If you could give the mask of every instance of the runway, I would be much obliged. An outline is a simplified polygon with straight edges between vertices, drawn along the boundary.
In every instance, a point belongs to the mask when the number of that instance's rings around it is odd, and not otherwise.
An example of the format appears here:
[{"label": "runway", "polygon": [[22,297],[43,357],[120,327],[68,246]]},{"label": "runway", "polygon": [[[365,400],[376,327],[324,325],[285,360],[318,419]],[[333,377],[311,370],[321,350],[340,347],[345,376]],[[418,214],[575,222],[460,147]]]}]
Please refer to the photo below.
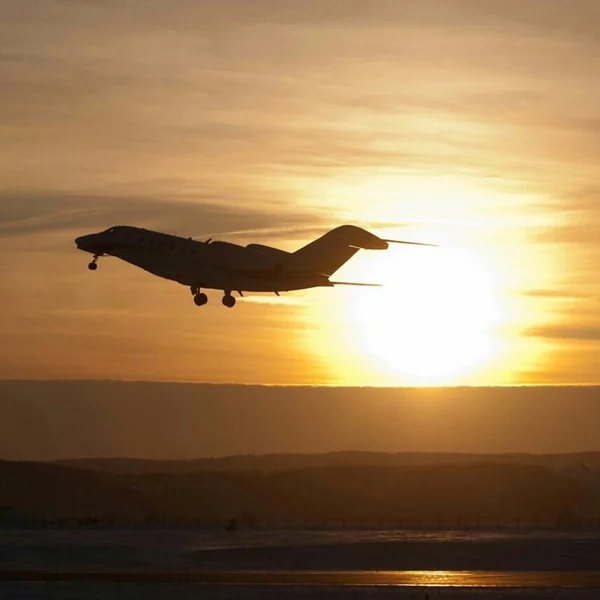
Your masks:
[{"label": "runway", "polygon": [[189,583],[219,585],[264,586],[367,586],[495,588],[600,588],[600,571],[324,571],[274,571],[186,571],[124,570],[119,571],[99,570],[0,570],[0,582],[103,582],[126,583]]}]

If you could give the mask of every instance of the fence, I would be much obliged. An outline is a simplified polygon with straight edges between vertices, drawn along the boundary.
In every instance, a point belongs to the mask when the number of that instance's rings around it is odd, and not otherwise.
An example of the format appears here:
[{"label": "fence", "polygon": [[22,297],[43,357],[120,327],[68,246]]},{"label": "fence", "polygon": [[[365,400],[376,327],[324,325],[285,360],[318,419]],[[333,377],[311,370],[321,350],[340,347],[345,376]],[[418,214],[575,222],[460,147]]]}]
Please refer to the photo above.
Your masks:
[{"label": "fence", "polygon": [[267,517],[195,518],[183,518],[154,515],[140,518],[118,518],[110,516],[99,517],[51,519],[19,519],[4,523],[0,522],[0,526],[70,526],[93,527],[194,527],[206,529],[283,530],[476,530],[551,529],[600,528],[600,517],[573,517],[568,519],[560,517],[484,517],[445,517],[433,518],[401,517],[357,518],[335,517],[329,518]]}]

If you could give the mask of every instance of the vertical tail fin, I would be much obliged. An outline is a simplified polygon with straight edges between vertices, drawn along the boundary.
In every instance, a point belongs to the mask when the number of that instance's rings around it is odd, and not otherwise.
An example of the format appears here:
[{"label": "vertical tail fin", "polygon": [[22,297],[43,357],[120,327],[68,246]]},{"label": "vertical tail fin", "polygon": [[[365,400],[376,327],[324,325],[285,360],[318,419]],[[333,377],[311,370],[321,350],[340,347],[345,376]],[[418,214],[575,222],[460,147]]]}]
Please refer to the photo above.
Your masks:
[{"label": "vertical tail fin", "polygon": [[386,249],[388,244],[376,236],[361,228],[350,225],[343,225],[332,230],[291,254],[285,264],[286,270],[319,273],[329,276],[333,274],[362,248],[367,249]]}]

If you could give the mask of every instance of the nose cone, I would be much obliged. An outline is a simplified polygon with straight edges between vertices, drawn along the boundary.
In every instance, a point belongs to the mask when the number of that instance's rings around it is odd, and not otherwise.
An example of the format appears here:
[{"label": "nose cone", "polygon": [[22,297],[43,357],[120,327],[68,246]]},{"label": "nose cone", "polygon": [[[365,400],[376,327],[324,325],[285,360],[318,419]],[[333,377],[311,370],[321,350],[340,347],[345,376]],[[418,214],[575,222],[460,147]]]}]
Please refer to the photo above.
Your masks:
[{"label": "nose cone", "polygon": [[80,236],[75,239],[75,242],[78,248],[81,249],[85,244],[85,240],[87,236]]},{"label": "nose cone", "polygon": [[94,252],[94,243],[93,245],[94,238],[93,234],[89,235],[86,235],[78,237],[74,240],[78,249],[89,252]]}]

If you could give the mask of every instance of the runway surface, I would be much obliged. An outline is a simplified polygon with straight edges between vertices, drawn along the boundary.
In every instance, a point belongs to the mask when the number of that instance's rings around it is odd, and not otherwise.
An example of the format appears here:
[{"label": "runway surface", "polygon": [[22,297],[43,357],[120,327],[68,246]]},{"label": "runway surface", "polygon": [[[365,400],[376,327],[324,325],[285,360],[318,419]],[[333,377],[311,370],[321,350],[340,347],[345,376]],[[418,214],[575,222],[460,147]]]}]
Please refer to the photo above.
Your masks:
[{"label": "runway surface", "polygon": [[482,531],[348,530],[242,530],[231,533],[223,530],[182,527],[0,527],[0,597],[15,600],[73,600],[108,597],[112,600],[196,600],[202,596],[216,600],[348,600],[422,600],[428,595],[431,600],[596,600],[600,597],[600,530],[545,531],[526,530]]},{"label": "runway surface", "polygon": [[156,571],[60,570],[0,570],[0,582],[103,582],[126,583],[188,583],[250,586],[376,586],[490,588],[600,588],[600,571],[425,571],[229,571]]}]

